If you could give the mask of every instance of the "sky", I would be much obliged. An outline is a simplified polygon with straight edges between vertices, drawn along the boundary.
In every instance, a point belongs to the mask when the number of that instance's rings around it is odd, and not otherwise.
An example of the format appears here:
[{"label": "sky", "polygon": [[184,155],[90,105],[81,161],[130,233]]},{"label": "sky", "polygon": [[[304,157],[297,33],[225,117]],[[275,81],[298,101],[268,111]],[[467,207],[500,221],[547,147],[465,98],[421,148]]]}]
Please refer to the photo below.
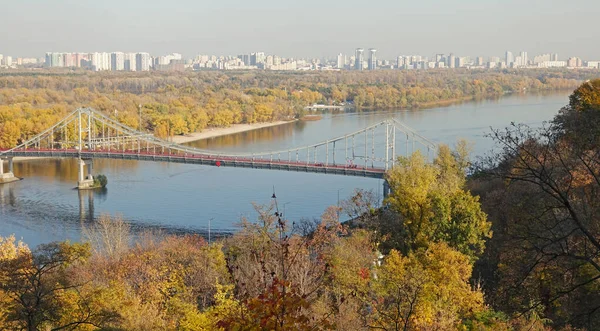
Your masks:
[{"label": "sky", "polygon": [[506,49],[514,52],[527,51],[530,57],[536,54],[557,53],[562,60],[575,55],[586,60],[600,60],[600,33],[597,23],[600,12],[600,0],[590,0],[364,0],[144,0],[0,0],[0,53],[17,57],[41,57],[46,52],[94,52],[98,51],[149,52],[154,55],[181,53],[188,58],[200,54],[235,55],[261,51],[286,57],[334,57],[339,53],[351,55],[357,47],[378,49],[378,58],[392,59],[399,55],[419,54],[430,57],[437,53],[453,53],[459,56],[504,56]]}]

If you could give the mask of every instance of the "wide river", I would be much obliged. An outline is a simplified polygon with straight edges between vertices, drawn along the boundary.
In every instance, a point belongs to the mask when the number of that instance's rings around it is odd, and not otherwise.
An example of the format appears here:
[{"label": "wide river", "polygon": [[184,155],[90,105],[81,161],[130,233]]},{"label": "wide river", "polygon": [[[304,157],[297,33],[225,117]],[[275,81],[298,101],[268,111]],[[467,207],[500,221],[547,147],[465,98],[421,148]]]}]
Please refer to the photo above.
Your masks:
[{"label": "wide river", "polygon": [[[338,193],[341,199],[349,197],[356,188],[371,189],[377,194],[382,194],[382,181],[377,179],[279,171],[211,167],[194,165],[112,160],[95,160],[94,172],[105,174],[109,180],[108,188],[102,192],[79,192],[73,189],[77,179],[76,161],[71,159],[51,160],[38,159],[15,163],[15,174],[26,179],[15,183],[0,185],[0,237],[14,234],[32,246],[42,243],[59,240],[80,240],[82,229],[104,214],[119,215],[137,230],[161,230],[167,232],[190,232],[206,234],[210,223],[212,235],[234,232],[241,218],[256,219],[252,203],[269,204],[274,186],[280,206],[290,221],[319,217],[328,206],[337,205]],[[320,121],[298,122],[195,142],[190,145],[202,148],[226,152],[254,152],[276,150],[316,143],[352,132],[391,117],[397,118],[434,142],[452,144],[463,137],[474,143],[474,157],[483,155],[493,147],[492,141],[485,136],[492,128],[503,128],[514,122],[538,126],[551,119],[568,101],[568,92],[539,94],[513,95],[494,100],[475,101],[446,107],[412,111],[325,114]]]}]

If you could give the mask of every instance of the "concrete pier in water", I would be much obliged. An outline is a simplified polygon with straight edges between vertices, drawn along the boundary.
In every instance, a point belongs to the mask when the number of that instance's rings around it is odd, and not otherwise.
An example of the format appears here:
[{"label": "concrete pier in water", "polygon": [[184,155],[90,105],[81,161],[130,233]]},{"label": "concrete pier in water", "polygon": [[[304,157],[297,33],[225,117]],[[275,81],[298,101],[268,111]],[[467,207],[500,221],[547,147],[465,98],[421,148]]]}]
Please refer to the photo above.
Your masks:
[{"label": "concrete pier in water", "polygon": [[[79,165],[78,189],[82,190],[94,188],[94,179],[92,174],[93,172],[93,161],[90,159],[78,159]],[[87,167],[87,176],[86,173],[86,165]]]},{"label": "concrete pier in water", "polygon": [[[0,184],[4,183],[8,183],[20,180],[20,178],[14,176],[14,162],[13,157],[4,157],[0,158]],[[7,172],[5,172],[4,163],[5,160],[9,161],[8,162],[8,167]]]}]

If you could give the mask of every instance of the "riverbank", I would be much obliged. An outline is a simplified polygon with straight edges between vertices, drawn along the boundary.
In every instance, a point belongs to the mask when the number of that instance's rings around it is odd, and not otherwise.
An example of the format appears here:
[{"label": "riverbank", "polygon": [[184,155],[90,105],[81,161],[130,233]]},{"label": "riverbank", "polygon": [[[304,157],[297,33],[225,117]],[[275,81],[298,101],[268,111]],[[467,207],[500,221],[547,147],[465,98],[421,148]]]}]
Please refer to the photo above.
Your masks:
[{"label": "riverbank", "polygon": [[224,128],[208,128],[201,132],[197,132],[181,136],[176,136],[172,137],[172,142],[179,144],[200,140],[212,138],[227,135],[249,131],[269,127],[290,123],[296,121],[295,120],[291,121],[280,121],[265,123],[243,124],[235,124],[231,126]]}]

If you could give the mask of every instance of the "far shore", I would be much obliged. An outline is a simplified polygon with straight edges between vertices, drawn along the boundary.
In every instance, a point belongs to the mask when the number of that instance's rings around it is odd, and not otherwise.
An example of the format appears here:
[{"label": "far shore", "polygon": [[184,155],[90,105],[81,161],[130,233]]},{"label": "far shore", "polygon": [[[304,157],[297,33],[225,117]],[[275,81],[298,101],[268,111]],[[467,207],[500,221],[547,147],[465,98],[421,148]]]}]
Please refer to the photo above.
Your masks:
[{"label": "far shore", "polygon": [[201,132],[197,132],[185,135],[179,136],[173,136],[172,139],[173,142],[179,144],[200,140],[238,133],[269,127],[290,123],[296,121],[294,120],[290,121],[280,121],[265,123],[243,124],[235,124],[229,127],[223,128],[208,128]]}]

